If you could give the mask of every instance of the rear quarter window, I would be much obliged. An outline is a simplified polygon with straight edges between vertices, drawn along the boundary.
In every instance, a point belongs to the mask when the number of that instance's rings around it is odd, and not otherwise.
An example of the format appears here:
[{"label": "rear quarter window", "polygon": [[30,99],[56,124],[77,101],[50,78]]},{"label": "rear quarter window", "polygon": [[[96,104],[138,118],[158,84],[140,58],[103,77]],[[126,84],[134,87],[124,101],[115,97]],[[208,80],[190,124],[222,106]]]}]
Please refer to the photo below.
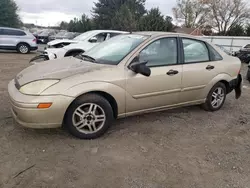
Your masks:
[{"label": "rear quarter window", "polygon": [[220,53],[216,51],[211,45],[207,43],[207,44],[210,54],[211,61],[218,61],[223,60],[223,57],[219,54]]}]

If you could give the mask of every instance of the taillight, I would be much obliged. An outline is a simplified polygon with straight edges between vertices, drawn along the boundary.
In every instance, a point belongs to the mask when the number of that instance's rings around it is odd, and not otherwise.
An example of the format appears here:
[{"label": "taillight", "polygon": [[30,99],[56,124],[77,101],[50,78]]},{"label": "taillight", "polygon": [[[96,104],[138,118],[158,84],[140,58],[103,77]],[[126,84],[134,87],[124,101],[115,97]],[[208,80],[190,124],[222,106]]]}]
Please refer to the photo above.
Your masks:
[{"label": "taillight", "polygon": [[34,37],[33,42],[37,42],[37,39],[35,38]]}]

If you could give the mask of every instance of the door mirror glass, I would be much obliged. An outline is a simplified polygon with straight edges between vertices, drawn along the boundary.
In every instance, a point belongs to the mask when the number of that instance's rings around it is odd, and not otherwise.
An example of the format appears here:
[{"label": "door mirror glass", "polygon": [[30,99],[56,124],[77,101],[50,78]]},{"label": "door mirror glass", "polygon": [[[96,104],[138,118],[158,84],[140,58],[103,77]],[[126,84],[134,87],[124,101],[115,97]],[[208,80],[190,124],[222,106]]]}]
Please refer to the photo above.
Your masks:
[{"label": "door mirror glass", "polygon": [[136,56],[129,67],[132,71],[138,74],[141,74],[148,77],[151,75],[151,71],[149,67],[146,66],[147,62],[148,61],[140,61],[140,60],[139,56]]},{"label": "door mirror glass", "polygon": [[97,37],[95,36],[90,39],[89,40],[90,43],[96,43],[97,41]]}]

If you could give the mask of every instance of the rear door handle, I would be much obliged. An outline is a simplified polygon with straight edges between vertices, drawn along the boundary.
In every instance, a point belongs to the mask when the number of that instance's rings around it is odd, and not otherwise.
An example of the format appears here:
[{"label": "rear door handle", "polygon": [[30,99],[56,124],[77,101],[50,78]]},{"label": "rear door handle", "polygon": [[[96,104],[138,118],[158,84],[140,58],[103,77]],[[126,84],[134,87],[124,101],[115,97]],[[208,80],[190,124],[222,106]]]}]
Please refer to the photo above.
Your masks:
[{"label": "rear door handle", "polygon": [[171,71],[167,72],[167,75],[171,76],[175,75],[179,73],[177,70],[169,70]]},{"label": "rear door handle", "polygon": [[211,70],[215,68],[214,66],[209,65],[205,68],[208,70]]}]

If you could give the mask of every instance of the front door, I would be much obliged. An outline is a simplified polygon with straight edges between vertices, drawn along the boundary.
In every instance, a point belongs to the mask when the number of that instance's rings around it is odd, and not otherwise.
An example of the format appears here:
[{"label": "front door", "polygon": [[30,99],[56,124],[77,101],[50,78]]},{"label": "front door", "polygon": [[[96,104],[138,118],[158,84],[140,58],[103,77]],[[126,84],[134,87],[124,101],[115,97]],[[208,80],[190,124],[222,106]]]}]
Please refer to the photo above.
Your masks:
[{"label": "front door", "polygon": [[130,70],[127,73],[127,77],[126,88],[127,92],[126,103],[126,111],[128,115],[130,114],[146,111],[155,110],[176,104],[178,102],[181,89],[182,65],[177,65],[178,59],[177,46],[177,38],[164,38],[158,39],[149,45],[140,52],[140,61],[148,61],[147,65],[151,70],[151,75],[148,77],[138,74],[136,74]]}]

